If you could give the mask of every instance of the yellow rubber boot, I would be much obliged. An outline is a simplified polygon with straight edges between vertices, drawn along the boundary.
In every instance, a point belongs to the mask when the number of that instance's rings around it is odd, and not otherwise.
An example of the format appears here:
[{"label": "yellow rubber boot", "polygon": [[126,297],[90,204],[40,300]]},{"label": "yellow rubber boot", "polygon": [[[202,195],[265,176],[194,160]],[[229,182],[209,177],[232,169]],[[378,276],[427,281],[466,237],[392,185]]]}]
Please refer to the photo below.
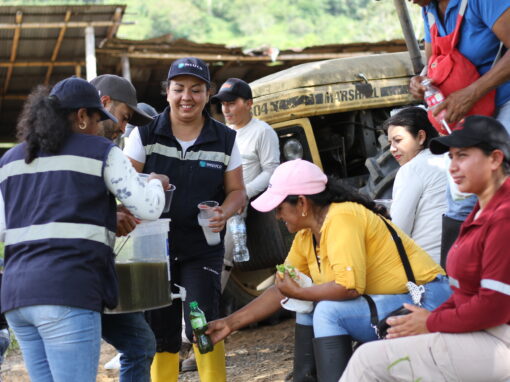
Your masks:
[{"label": "yellow rubber boot", "polygon": [[151,382],[177,382],[179,374],[179,353],[162,352],[156,352],[151,367]]},{"label": "yellow rubber boot", "polygon": [[200,353],[197,346],[193,345],[198,370],[201,382],[226,382],[226,374],[225,355],[224,342],[222,341],[216,344],[213,351],[205,354]]}]

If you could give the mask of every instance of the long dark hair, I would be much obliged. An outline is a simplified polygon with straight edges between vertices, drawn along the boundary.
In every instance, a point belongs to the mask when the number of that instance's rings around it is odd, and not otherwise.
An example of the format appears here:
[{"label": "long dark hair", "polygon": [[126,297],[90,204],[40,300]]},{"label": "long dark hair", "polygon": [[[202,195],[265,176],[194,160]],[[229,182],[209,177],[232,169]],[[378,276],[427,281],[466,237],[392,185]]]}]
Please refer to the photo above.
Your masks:
[{"label": "long dark hair", "polygon": [[395,114],[386,120],[383,125],[383,128],[386,132],[390,126],[403,126],[413,137],[417,138],[420,130],[424,130],[426,137],[423,147],[428,148],[431,139],[439,136],[438,133],[429,121],[427,113],[423,108],[413,106],[411,107],[407,107],[400,110]]},{"label": "long dark hair", "polygon": [[[25,163],[31,163],[37,156],[38,152],[43,152],[53,154],[58,152],[72,132],[73,124],[70,114],[76,112],[76,110],[66,109],[61,109],[57,98],[49,95],[49,88],[39,84],[30,94],[23,108],[16,127],[17,133],[17,137],[20,142],[26,141],[26,148]],[[86,109],[89,116],[96,112],[96,109]]]},{"label": "long dark hair", "polygon": [[[360,204],[374,213],[379,214],[389,219],[389,215],[387,209],[383,206],[376,203],[364,195],[360,194],[357,190],[335,177],[328,176],[328,179],[325,190],[317,194],[311,195],[303,195],[312,201],[317,207],[324,207],[333,203],[352,202]],[[289,195],[284,201],[293,205],[297,205],[298,195]]]}]

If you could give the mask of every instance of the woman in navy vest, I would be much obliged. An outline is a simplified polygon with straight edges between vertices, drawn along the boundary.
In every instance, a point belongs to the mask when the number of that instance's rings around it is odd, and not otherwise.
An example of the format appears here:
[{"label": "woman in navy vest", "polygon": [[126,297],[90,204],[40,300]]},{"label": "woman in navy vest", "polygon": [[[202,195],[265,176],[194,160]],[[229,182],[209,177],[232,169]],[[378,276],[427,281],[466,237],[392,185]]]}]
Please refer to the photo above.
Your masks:
[{"label": "woman in navy vest", "polygon": [[142,182],[122,151],[105,138],[96,136],[99,122],[107,118],[115,120],[102,106],[97,90],[86,81],[78,78],[68,78],[56,84],[50,94],[44,86],[37,87],[28,98],[17,126],[18,137],[22,143],[9,150],[0,160],[0,230],[5,246],[5,265],[1,294],[2,309],[19,342],[32,381],[95,381],[100,348],[101,328],[100,313],[105,306],[112,308],[117,304],[117,283],[115,274],[113,249],[116,227],[116,196],[137,218],[156,219],[161,214],[164,202],[162,183],[166,186],[169,180],[165,176],[151,175],[149,183]]},{"label": "woman in navy vest", "polygon": [[[215,217],[210,219],[210,228],[215,232],[223,232],[226,220],[245,205],[246,197],[242,175],[242,163],[239,151],[235,143],[235,131],[213,119],[204,110],[209,98],[210,77],[207,65],[200,59],[190,57],[177,60],[171,65],[168,75],[167,98],[169,106],[148,125],[133,130],[124,151],[138,171],[166,174],[177,188],[167,217],[171,218],[169,240],[172,281],[185,287],[189,301],[197,301],[209,321],[219,317],[220,280],[223,264],[224,247],[222,241],[212,246],[207,243],[197,219],[198,211],[197,205],[203,201],[213,200],[219,203]],[[181,343],[181,325],[183,307],[187,338],[192,339],[188,305],[176,301],[169,307],[146,313],[157,339],[157,351],[152,365],[151,376],[153,382],[177,382],[179,371],[179,351]],[[226,378],[223,343],[218,343],[212,352],[202,355],[195,350],[201,382],[223,382]]]}]

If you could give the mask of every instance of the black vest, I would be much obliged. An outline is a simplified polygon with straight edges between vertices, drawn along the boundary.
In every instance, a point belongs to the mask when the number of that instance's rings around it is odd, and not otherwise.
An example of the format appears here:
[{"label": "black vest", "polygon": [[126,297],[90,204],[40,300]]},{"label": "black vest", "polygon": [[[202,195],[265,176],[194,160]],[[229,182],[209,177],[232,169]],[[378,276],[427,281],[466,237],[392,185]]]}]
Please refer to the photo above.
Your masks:
[{"label": "black vest", "polygon": [[235,140],[236,132],[205,114],[205,122],[201,132],[194,144],[184,154],[179,143],[172,134],[169,116],[170,109],[168,107],[148,125],[139,128],[141,140],[146,152],[146,160],[143,171],[147,173],[154,172],[169,175],[170,183],[176,186],[170,211],[162,216],[171,218],[169,237],[171,258],[175,259],[184,260],[198,257],[223,255],[223,243],[213,246],[207,245],[205,238],[197,220],[198,210],[197,206],[200,202],[208,200],[216,200],[221,205],[225,199],[224,180],[224,175],[230,159]]}]

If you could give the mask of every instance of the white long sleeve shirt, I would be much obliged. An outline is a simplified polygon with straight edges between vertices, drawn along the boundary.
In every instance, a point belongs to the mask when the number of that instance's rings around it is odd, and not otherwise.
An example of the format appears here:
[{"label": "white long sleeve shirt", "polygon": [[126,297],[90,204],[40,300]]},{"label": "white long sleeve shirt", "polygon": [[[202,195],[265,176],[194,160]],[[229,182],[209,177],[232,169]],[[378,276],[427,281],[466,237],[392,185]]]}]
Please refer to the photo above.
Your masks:
[{"label": "white long sleeve shirt", "polygon": [[[137,218],[149,220],[155,220],[160,216],[163,210],[165,201],[164,191],[161,182],[155,178],[146,183],[145,179],[141,179],[129,160],[118,147],[113,147],[109,153],[104,168],[103,177],[106,186],[127,209]],[[5,207],[2,193],[0,193],[0,241],[2,241],[6,227],[5,216]]]},{"label": "white long sleeve shirt", "polygon": [[270,177],[280,162],[279,140],[276,133],[271,126],[264,122],[253,117],[248,124],[236,130],[236,143],[241,154],[243,170],[243,176],[248,198],[252,198],[265,190],[268,186]]},{"label": "white long sleeve shirt", "polygon": [[442,216],[446,209],[446,191],[447,177],[443,157],[439,155],[434,155],[426,148],[398,170],[393,187],[393,202],[391,208],[392,221],[404,231],[438,263],[440,262],[440,254],[442,223]]}]

